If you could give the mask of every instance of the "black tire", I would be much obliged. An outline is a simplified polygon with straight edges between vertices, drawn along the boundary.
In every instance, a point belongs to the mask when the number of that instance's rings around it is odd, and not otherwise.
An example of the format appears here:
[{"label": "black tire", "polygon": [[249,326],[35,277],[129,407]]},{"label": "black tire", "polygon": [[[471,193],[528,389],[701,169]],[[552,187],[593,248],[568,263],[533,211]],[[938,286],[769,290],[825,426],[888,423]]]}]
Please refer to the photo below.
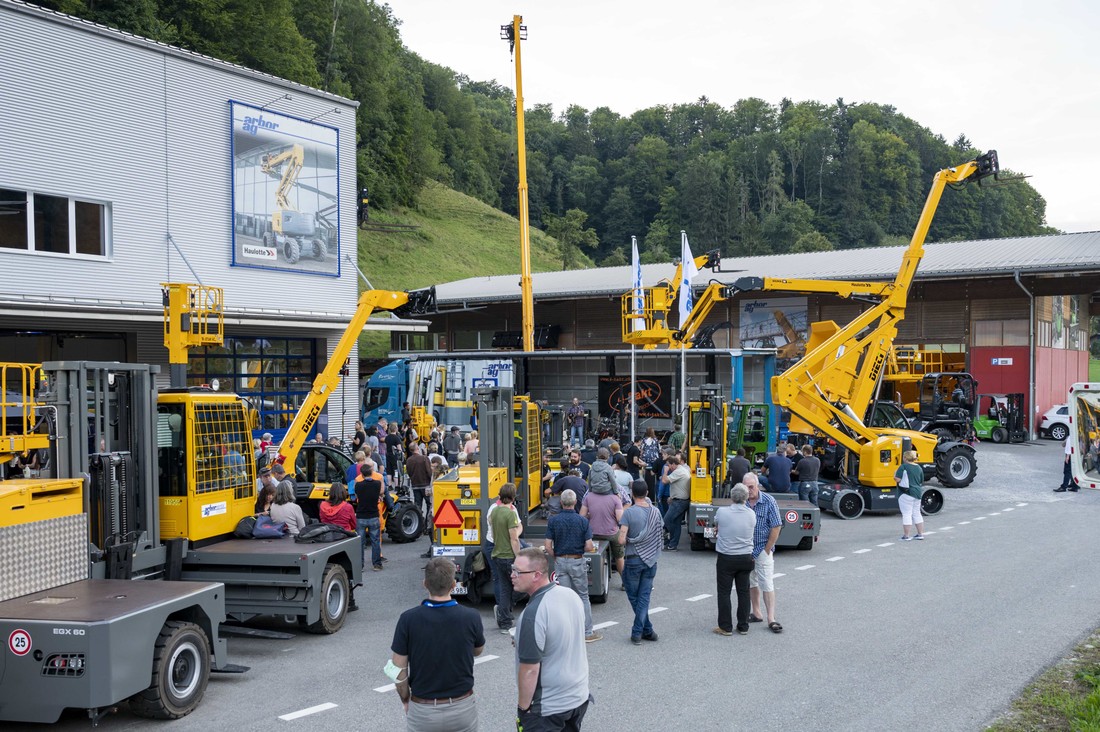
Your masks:
[{"label": "black tire", "polygon": [[345,623],[347,611],[351,596],[351,590],[346,571],[341,565],[331,563],[326,565],[322,580],[319,594],[320,618],[306,628],[309,632],[317,634],[334,634],[340,630]]},{"label": "black tire", "polygon": [[935,435],[939,441],[951,440],[955,439],[955,435],[950,429],[941,427],[931,430],[930,434]]},{"label": "black tire", "polygon": [[939,490],[932,488],[924,490],[921,497],[921,511],[923,515],[934,515],[939,513],[942,509],[944,502],[944,498],[942,494]]},{"label": "black tire", "polygon": [[1065,440],[1069,433],[1068,426],[1061,424],[1054,424],[1048,431],[1051,439],[1060,442]]},{"label": "black tire", "polygon": [[707,548],[707,541],[702,533],[689,533],[690,541],[690,547],[691,551],[705,551]]},{"label": "black tire", "polygon": [[590,595],[590,602],[593,604],[603,604],[607,602],[610,593],[611,581],[611,561],[610,552],[603,563],[604,593],[600,595]]},{"label": "black tire", "polygon": [[853,520],[859,518],[862,514],[864,510],[864,502],[862,496],[856,491],[849,489],[843,489],[838,491],[833,500],[833,513],[839,517],[848,520]]},{"label": "black tire", "polygon": [[798,550],[808,551],[813,549],[814,543],[814,537],[810,536],[806,536],[801,538],[797,547]]},{"label": "black tire", "polygon": [[323,261],[327,257],[328,251],[327,245],[323,239],[318,238],[312,240],[312,254],[313,258]]},{"label": "black tire", "polygon": [[301,248],[299,242],[293,238],[287,238],[287,239],[283,247],[283,254],[284,258],[288,264],[295,264],[299,261],[301,254]]},{"label": "black tire", "polygon": [[129,707],[136,716],[159,719],[178,719],[192,712],[202,700],[209,679],[210,669],[210,644],[205,632],[196,624],[182,621],[167,621],[163,627],[155,644],[151,684],[147,689],[129,698]]},{"label": "black tire", "polygon": [[1004,443],[1008,441],[1008,433],[1006,429],[1002,427],[992,429],[991,438],[992,442],[999,444]]},{"label": "black tire", "polygon": [[423,532],[425,522],[419,510],[412,503],[403,502],[397,504],[391,516],[387,521],[386,528],[387,534],[394,543],[407,543],[417,540]]},{"label": "black tire", "polygon": [[262,239],[264,246],[269,248],[273,247],[275,243],[274,238],[271,232],[265,232],[262,237]]},{"label": "black tire", "polygon": [[967,445],[957,445],[937,456],[936,461],[936,476],[940,483],[946,487],[955,488],[966,487],[972,483],[976,475],[977,465],[973,451]]}]

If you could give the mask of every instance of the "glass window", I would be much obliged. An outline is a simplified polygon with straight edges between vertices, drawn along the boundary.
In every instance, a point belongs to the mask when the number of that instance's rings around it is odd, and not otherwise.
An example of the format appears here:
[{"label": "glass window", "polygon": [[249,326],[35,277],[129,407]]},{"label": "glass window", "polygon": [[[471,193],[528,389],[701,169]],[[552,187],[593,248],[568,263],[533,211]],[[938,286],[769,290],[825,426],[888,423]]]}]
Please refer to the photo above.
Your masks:
[{"label": "glass window", "polygon": [[19,249],[28,250],[27,227],[27,196],[26,192],[4,189],[0,189],[0,248]]},{"label": "glass window", "polygon": [[70,252],[69,241],[69,212],[68,199],[40,194],[36,194],[33,198],[34,202],[34,234],[35,250],[66,254]]},{"label": "glass window", "polygon": [[75,230],[76,250],[78,254],[101,256],[106,256],[106,244],[105,214],[103,205],[80,201],[75,201]]},{"label": "glass window", "polygon": [[[259,431],[288,428],[310,389],[317,367],[315,342],[311,339],[267,339],[227,337],[223,346],[212,346],[191,352],[188,368],[189,383],[198,384],[207,383],[214,378],[223,379],[226,384],[232,383],[235,391],[255,405],[261,415]],[[302,354],[287,358],[286,353]]]}]

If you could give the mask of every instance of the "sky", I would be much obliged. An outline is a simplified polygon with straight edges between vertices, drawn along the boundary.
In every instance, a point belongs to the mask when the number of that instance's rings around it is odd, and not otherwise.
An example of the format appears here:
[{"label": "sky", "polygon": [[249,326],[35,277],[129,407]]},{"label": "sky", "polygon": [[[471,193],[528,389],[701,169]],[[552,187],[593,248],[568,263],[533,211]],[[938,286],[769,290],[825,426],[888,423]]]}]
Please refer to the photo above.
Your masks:
[{"label": "sky", "polygon": [[1100,146],[1094,139],[1100,119],[1100,3],[1083,1],[898,0],[679,0],[670,4],[595,0],[389,0],[405,46],[422,57],[479,81],[493,79],[514,90],[515,68],[499,29],[518,13],[529,30],[521,47],[525,109],[548,102],[558,114],[574,103],[590,110],[604,105],[625,116],[650,106],[693,102],[702,96],[729,109],[742,98],[758,97],[777,105],[782,99],[885,103],[951,142],[961,133],[982,150],[997,149],[1002,167],[1024,174],[1047,201],[1047,223],[1065,232],[1100,231]]}]

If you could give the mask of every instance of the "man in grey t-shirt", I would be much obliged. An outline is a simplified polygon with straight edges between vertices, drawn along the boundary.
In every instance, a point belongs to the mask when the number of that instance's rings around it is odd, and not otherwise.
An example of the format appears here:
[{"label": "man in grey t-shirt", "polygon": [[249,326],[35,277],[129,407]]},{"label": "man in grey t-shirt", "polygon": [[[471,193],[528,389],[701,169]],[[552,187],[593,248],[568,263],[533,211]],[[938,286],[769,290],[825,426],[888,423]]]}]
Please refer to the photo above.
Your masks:
[{"label": "man in grey t-shirt", "polygon": [[635,617],[631,632],[631,642],[639,646],[642,640],[657,641],[658,637],[654,630],[649,617],[648,608],[662,542],[662,521],[659,511],[648,499],[648,487],[643,479],[632,483],[633,504],[623,512],[619,534],[619,542],[625,546],[625,561],[623,573],[623,582],[628,598],[635,613]]},{"label": "man in grey t-shirt", "polygon": [[578,595],[570,589],[549,582],[547,557],[540,549],[532,547],[520,550],[513,564],[512,579],[515,590],[529,594],[530,598],[516,625],[515,642],[518,686],[517,727],[534,732],[541,730],[580,730],[589,702],[588,667],[584,638],[585,627],[583,606]]},{"label": "man in grey t-shirt", "polygon": [[744,484],[738,482],[732,489],[730,495],[731,505],[720,507],[716,512],[714,521],[717,529],[717,555],[716,562],[718,625],[713,632],[725,636],[733,635],[733,617],[731,603],[731,589],[736,587],[738,601],[736,615],[738,632],[745,635],[748,631],[751,602],[750,593],[750,576],[754,569],[753,549],[756,513],[747,507],[748,489]]}]

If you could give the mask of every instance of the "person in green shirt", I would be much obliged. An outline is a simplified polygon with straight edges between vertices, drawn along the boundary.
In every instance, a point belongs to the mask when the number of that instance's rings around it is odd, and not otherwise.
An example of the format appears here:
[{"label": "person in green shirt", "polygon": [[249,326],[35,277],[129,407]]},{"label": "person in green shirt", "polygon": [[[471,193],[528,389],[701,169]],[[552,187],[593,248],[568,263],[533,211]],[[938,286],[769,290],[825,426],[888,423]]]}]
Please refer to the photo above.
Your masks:
[{"label": "person in green shirt", "polygon": [[513,605],[512,565],[521,548],[519,540],[521,525],[518,514],[513,508],[516,492],[515,484],[506,483],[501,486],[499,497],[500,505],[490,512],[488,519],[493,534],[494,544],[491,554],[494,591],[496,602],[494,609],[497,624],[502,634],[508,634],[513,625],[512,609]]},{"label": "person in green shirt", "polygon": [[[899,487],[899,506],[902,517],[903,534],[900,541],[923,540],[923,517],[921,511],[921,503],[923,476],[923,470],[917,463],[917,451],[910,450],[903,453],[903,462],[895,474],[895,479]],[[910,536],[910,527],[915,525],[916,535]]]},{"label": "person in green shirt", "polygon": [[668,444],[674,448],[677,451],[681,450],[685,441],[685,434],[677,428],[668,438]]}]

